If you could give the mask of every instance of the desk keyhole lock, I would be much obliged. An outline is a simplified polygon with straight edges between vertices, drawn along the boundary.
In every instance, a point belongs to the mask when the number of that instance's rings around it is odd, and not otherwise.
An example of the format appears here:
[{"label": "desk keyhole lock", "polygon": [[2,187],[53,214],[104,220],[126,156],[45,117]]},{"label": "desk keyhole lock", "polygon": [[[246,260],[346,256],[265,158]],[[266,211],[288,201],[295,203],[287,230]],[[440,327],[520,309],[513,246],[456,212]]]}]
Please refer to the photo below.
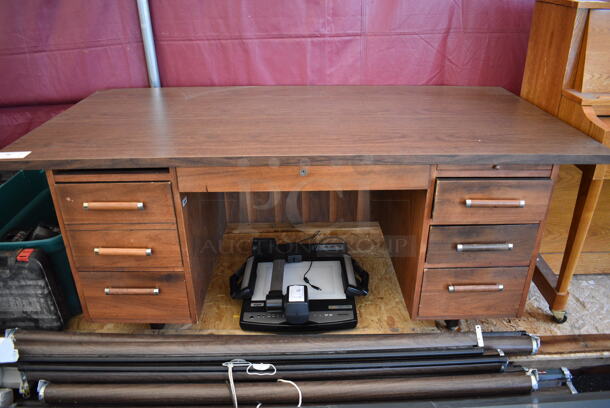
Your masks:
[{"label": "desk keyhole lock", "polygon": [[305,168],[301,168],[299,172],[299,175],[302,176],[307,176],[308,174],[308,170]]}]

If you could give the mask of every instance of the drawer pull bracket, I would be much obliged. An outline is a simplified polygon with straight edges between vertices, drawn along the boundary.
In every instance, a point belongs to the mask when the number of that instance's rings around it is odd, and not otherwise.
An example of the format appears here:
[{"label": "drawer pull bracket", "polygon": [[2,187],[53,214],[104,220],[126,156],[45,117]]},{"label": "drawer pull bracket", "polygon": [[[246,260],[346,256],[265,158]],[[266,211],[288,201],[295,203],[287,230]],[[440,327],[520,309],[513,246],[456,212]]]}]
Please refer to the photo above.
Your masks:
[{"label": "drawer pull bracket", "polygon": [[144,210],[144,202],[83,202],[83,209],[86,210],[111,211],[115,211]]},{"label": "drawer pull bracket", "polygon": [[524,208],[526,204],[526,200],[513,200],[491,199],[466,199],[465,204],[467,208]]},{"label": "drawer pull bracket", "polygon": [[105,256],[152,256],[152,248],[105,248],[97,247],[93,249],[95,255]]},{"label": "drawer pull bracket", "polygon": [[491,251],[511,251],[514,247],[514,243],[502,243],[480,244],[475,243],[473,244],[466,244],[458,243],[456,246],[456,252],[468,252]]},{"label": "drawer pull bracket", "polygon": [[504,284],[491,284],[469,285],[460,285],[448,284],[448,293],[469,292],[500,292],[504,290]]},{"label": "drawer pull bracket", "polygon": [[104,290],[105,295],[151,295],[155,296],[160,294],[160,288],[116,288],[106,287]]}]

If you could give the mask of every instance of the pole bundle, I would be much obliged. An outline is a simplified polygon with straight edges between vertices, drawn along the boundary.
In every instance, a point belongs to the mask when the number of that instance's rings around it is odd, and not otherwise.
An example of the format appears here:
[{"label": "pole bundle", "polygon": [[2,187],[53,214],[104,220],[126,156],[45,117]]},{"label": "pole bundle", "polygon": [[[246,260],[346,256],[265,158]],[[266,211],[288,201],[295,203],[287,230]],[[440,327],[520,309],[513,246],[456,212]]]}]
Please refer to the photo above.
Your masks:
[{"label": "pole bundle", "polygon": [[540,345],[538,339],[523,332],[499,333],[462,333],[442,334],[257,336],[185,335],[180,336],[152,335],[88,334],[25,331],[18,330],[11,335],[20,357],[16,365],[33,388],[38,382],[39,396],[44,403],[59,406],[79,405],[130,406],[134,405],[165,406],[263,404],[296,404],[300,396],[304,404],[377,401],[503,394],[527,393],[535,389],[538,383],[534,374],[510,365],[507,354],[534,354]]}]

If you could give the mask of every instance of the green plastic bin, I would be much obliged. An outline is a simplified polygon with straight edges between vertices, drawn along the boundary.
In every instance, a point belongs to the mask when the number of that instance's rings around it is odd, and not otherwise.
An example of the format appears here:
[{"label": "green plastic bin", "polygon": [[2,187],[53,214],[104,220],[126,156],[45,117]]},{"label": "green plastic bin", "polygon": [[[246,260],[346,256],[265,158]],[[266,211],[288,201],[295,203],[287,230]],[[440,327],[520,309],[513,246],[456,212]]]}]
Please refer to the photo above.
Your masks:
[{"label": "green plastic bin", "polygon": [[[56,225],[57,221],[47,181],[43,170],[21,171],[0,186],[0,238],[13,229],[28,228],[35,227],[38,223],[43,222]],[[0,250],[10,250],[22,248],[41,248],[46,254],[64,294],[70,314],[75,315],[81,313],[81,308],[68,261],[62,236],[59,235],[51,238],[40,240],[16,242],[0,242]]]}]

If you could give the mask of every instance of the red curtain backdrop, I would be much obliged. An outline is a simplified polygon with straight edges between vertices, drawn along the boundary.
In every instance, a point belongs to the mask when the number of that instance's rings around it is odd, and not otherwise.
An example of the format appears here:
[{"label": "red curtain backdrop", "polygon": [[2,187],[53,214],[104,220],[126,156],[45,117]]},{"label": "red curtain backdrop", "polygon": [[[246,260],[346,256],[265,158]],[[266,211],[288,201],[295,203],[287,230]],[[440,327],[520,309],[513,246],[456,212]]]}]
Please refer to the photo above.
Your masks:
[{"label": "red curtain backdrop", "polygon": [[[390,84],[479,85],[502,86],[518,94],[522,77],[534,0],[161,0],[150,0],[162,86],[313,84]],[[148,86],[135,0],[1,0],[0,5],[0,148],[66,107],[45,107],[29,105],[71,104],[100,89]]]},{"label": "red curtain backdrop", "polygon": [[489,85],[502,86],[518,94],[524,66],[533,0],[490,1],[486,0],[377,0],[245,1],[151,0],[161,78],[164,86],[310,84],[402,84]]}]

